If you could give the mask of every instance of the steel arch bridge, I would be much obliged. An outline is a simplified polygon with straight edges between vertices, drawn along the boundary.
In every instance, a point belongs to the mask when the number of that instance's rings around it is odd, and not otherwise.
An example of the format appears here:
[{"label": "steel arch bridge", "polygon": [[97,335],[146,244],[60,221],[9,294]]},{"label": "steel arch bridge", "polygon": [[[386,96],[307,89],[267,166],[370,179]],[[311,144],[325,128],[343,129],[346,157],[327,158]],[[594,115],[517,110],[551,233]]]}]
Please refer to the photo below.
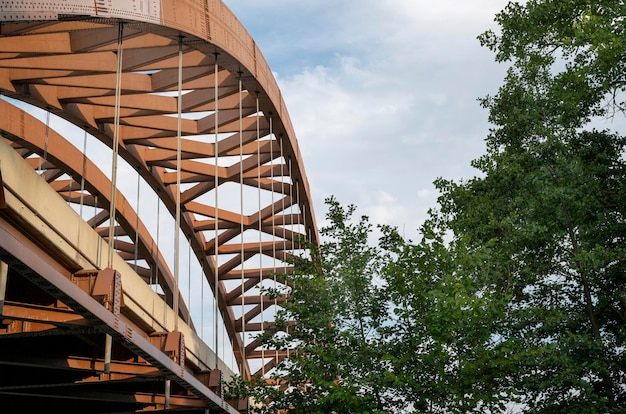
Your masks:
[{"label": "steel arch bridge", "polygon": [[307,247],[318,238],[310,191],[293,127],[276,81],[254,40],[221,0],[0,0],[0,285],[0,404],[2,412],[53,410],[69,412],[124,412],[174,410],[185,412],[239,412],[250,402],[226,399],[220,380],[239,374],[246,378],[267,374],[290,350],[261,348],[256,334],[272,329],[273,316],[287,295],[267,294],[267,287],[288,292],[292,257],[307,255]]}]

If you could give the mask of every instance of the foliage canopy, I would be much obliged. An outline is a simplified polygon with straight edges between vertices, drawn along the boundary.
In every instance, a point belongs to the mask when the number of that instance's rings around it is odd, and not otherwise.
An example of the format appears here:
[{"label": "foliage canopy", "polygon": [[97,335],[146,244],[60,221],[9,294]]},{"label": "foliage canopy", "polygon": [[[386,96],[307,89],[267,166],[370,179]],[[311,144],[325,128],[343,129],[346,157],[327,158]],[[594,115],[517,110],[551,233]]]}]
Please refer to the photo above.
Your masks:
[{"label": "foliage canopy", "polygon": [[379,241],[372,243],[373,229],[366,216],[354,221],[354,206],[343,207],[333,198],[327,199],[329,225],[321,231],[325,240],[309,259],[298,263],[290,298],[277,322],[293,319],[299,322],[284,334],[264,338],[274,346],[295,348],[293,354],[273,372],[283,387],[265,385],[265,380],[248,384],[247,393],[270,403],[259,410],[267,412],[336,413],[414,412],[419,413],[523,412],[528,413],[620,413],[626,410],[626,164],[624,157],[626,138],[617,130],[608,129],[606,119],[621,121],[626,107],[626,3],[622,0],[529,0],[524,3],[511,2],[496,17],[500,32],[488,31],[478,37],[481,43],[495,52],[496,60],[511,65],[497,94],[481,100],[494,127],[486,138],[487,152],[472,163],[479,175],[466,181],[436,180],[441,195],[415,242],[401,238],[394,228],[382,226]]}]

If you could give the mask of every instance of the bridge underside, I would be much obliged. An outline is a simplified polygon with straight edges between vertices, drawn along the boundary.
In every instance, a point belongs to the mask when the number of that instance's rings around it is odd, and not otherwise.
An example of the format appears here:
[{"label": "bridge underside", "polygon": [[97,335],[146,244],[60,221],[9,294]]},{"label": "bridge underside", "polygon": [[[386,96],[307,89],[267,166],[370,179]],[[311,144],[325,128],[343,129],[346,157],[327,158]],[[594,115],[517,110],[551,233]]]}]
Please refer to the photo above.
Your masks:
[{"label": "bridge underside", "polygon": [[[246,378],[265,375],[288,355],[288,350],[263,348],[256,336],[268,330],[276,334],[272,319],[287,296],[292,259],[307,254],[309,243],[317,243],[317,233],[307,180],[292,125],[276,82],[252,38],[220,0],[157,0],[94,2],[90,0],[0,2],[0,412],[126,412],[172,410],[183,412],[238,412],[249,404],[224,394],[221,381],[238,374]],[[174,224],[166,234],[158,232],[163,214]],[[182,261],[190,262],[187,278],[181,287]],[[267,288],[282,290],[283,295],[267,294]],[[146,188],[153,198],[146,202]]]},{"label": "bridge underside", "polygon": [[[159,411],[167,408],[187,412],[204,412],[209,407],[220,409],[218,385],[216,381],[211,388],[215,390],[215,400],[210,402],[193,394],[178,382],[169,381],[170,390],[166,393],[167,375],[148,361],[149,355],[119,339],[112,341],[112,358],[105,370],[105,330],[94,314],[83,316],[57,297],[65,295],[53,284],[3,249],[0,255],[8,266],[6,298],[1,306],[2,316],[0,331],[4,337],[0,342],[0,398],[3,412],[24,412],[25,407],[31,412],[118,412]],[[206,382],[209,386],[210,372],[206,372]],[[7,223],[3,222],[3,238],[5,233]],[[236,406],[236,401],[228,401]]]}]

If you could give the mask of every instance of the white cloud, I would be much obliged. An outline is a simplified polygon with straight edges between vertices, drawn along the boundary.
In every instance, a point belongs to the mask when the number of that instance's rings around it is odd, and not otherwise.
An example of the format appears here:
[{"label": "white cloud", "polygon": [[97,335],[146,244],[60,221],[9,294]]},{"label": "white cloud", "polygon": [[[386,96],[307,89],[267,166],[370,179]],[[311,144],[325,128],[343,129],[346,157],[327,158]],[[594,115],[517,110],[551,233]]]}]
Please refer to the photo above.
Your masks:
[{"label": "white cloud", "polygon": [[493,21],[493,16],[502,9],[504,4],[502,0],[474,0],[470,1],[448,0],[439,0],[435,2],[423,0],[387,0],[383,5],[388,9],[395,12],[399,16],[405,16],[417,23],[436,24],[454,22],[461,22],[465,25],[472,25],[479,28],[484,28],[484,25]]},{"label": "white cloud", "polygon": [[377,191],[371,195],[374,195],[370,205],[363,209],[363,213],[369,217],[372,224],[386,224],[396,227],[401,234],[410,238],[413,237],[414,232],[425,218],[425,214],[420,214],[417,209],[411,209],[401,203],[402,202],[391,194],[384,191]]},{"label": "white cloud", "polygon": [[491,51],[481,48],[475,36],[494,26],[493,16],[507,4],[507,0],[442,0],[435,2],[420,0],[348,0],[337,2],[326,0],[306,4],[295,0],[269,0],[261,3],[250,0],[231,0],[234,10],[257,42],[277,77],[298,138],[313,195],[315,211],[321,224],[325,210],[323,199],[333,194],[343,204],[354,204],[376,223],[393,224],[413,232],[436,201],[436,191],[432,183],[439,176],[451,179],[469,178],[475,174],[469,163],[484,152],[484,139],[488,133],[487,112],[478,105],[477,98],[496,92],[505,70],[495,63]]}]

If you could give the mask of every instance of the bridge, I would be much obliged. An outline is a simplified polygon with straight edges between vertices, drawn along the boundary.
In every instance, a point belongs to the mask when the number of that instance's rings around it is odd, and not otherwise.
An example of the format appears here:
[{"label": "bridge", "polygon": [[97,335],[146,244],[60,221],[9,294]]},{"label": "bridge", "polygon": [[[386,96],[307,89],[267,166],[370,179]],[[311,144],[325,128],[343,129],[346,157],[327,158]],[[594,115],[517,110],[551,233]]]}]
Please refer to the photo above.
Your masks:
[{"label": "bridge", "polygon": [[245,378],[268,375],[290,350],[262,347],[257,335],[268,331],[280,336],[273,325],[274,317],[287,295],[293,257],[303,256],[318,237],[309,188],[295,134],[281,92],[258,46],[232,12],[219,0],[0,0],[0,303],[0,411],[107,413],[157,411],[234,413],[245,411],[252,402],[226,394],[222,383],[237,374]]}]

